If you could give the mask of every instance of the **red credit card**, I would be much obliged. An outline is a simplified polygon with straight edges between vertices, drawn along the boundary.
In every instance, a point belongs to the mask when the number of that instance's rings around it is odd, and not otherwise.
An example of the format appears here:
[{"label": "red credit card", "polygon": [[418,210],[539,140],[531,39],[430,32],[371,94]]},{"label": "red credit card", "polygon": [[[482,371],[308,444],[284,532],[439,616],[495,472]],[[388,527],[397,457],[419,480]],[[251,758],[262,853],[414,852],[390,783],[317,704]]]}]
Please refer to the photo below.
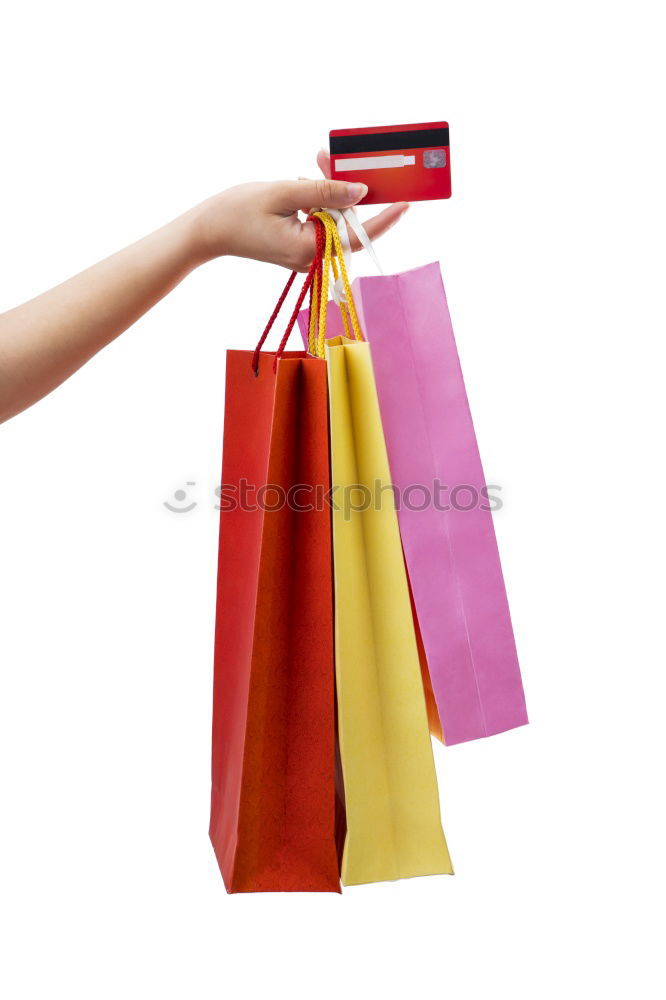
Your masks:
[{"label": "red credit card", "polygon": [[366,183],[369,192],[359,204],[372,204],[405,201],[444,199],[451,197],[451,185],[448,122],[426,123],[329,131],[332,179]]}]

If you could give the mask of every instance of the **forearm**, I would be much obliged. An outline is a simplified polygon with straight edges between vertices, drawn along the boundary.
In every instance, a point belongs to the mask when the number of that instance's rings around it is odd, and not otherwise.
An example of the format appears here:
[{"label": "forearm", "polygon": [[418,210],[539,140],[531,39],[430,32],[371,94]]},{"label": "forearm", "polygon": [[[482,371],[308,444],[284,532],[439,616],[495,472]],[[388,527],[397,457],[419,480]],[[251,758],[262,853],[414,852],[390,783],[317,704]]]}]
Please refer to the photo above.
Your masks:
[{"label": "forearm", "polygon": [[0,316],[0,421],[5,420],[34,403],[66,379],[103,347],[124,331],[172,289],[204,259],[199,238],[200,224],[198,210],[194,209],[155,232],[32,300]]},{"label": "forearm", "polygon": [[[274,263],[292,270],[307,271],[315,253],[314,225],[299,221],[298,211],[308,212],[313,205],[346,208],[362,199],[368,187],[326,179],[317,181],[284,181],[241,185],[215,195],[161,229],[31,301],[0,316],[0,423],[46,395],[132,324],[202,262],[227,254]],[[402,215],[407,206],[402,203],[387,207],[365,225],[370,239],[381,235]],[[331,174],[327,157],[319,163],[327,178]],[[353,233],[350,237],[353,250],[361,247]]]}]

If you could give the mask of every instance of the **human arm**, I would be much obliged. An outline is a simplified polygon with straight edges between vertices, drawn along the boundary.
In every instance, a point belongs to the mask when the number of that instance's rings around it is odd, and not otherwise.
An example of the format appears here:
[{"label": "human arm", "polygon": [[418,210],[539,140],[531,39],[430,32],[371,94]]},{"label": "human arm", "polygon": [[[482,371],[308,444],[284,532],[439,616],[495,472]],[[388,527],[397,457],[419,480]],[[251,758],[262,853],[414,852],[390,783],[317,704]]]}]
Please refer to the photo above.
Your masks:
[{"label": "human arm", "polygon": [[[128,328],[198,266],[218,256],[234,255],[275,263],[291,269],[306,271],[315,251],[314,226],[299,220],[298,210],[306,212],[315,204],[341,208],[353,205],[364,196],[365,188],[323,178],[315,181],[304,180],[246,184],[221,192],[144,238],[33,299],[0,315],[0,423],[23,410],[58,386],[108,343]],[[407,205],[389,206],[364,225],[370,237],[377,238],[401,216]],[[358,243],[351,234],[352,247],[358,250]],[[325,153],[319,164],[326,171]]]}]

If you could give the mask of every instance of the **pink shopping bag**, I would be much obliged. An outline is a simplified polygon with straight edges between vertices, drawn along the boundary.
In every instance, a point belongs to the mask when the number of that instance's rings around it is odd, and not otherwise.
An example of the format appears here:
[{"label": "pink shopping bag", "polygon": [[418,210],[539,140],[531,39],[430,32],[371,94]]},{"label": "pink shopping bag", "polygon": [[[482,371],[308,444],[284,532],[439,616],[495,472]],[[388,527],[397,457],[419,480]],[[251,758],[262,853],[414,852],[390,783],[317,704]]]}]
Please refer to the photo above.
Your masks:
[{"label": "pink shopping bag", "polygon": [[[396,494],[401,537],[420,631],[445,742],[450,745],[502,732],[526,724],[528,720],[505,588],[480,457],[438,263],[433,263],[398,275],[362,277],[354,281],[354,297],[364,333],[371,345],[374,370],[392,479]],[[328,336],[342,333],[338,307],[329,303]],[[307,345],[307,313],[298,318]]]}]

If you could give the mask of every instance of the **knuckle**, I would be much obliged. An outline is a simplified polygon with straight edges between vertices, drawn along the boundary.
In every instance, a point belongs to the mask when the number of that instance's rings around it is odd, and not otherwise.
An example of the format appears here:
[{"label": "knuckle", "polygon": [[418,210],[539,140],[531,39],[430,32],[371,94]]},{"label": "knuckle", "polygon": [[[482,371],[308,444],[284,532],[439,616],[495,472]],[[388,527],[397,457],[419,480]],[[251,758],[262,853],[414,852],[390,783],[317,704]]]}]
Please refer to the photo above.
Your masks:
[{"label": "knuckle", "polygon": [[322,205],[326,205],[331,199],[334,191],[332,184],[329,180],[324,179],[317,181],[316,189],[318,198],[320,199]]}]

